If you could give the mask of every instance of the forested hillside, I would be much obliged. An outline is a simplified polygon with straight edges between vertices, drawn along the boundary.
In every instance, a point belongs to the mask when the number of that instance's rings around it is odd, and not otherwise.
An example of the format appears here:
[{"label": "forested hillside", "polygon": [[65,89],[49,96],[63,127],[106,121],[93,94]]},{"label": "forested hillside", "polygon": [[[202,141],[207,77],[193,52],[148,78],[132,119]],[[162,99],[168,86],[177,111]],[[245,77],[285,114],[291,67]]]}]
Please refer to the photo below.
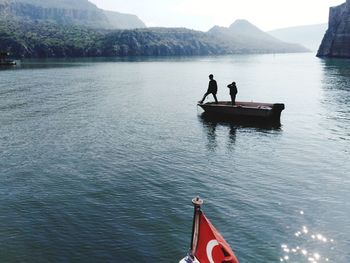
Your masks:
[{"label": "forested hillside", "polygon": [[0,0],[0,17],[7,20],[13,19],[20,20],[29,20],[33,22],[39,21],[42,22],[54,22],[60,25],[77,25],[99,29],[121,29],[142,28],[146,26],[136,15],[124,14],[116,12],[102,10],[87,0]]}]

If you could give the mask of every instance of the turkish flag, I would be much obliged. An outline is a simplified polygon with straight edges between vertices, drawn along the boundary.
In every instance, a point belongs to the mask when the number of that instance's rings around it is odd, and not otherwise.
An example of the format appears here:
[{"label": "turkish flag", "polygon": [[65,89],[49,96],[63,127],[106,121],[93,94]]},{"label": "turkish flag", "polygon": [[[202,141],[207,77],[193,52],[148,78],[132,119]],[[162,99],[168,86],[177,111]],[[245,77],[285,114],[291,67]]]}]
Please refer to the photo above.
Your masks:
[{"label": "turkish flag", "polygon": [[200,213],[199,226],[199,231],[197,247],[195,252],[195,256],[200,263],[238,263],[238,261],[229,245],[227,243],[222,236],[217,230],[211,223],[207,217],[205,216],[203,212],[198,212]]}]

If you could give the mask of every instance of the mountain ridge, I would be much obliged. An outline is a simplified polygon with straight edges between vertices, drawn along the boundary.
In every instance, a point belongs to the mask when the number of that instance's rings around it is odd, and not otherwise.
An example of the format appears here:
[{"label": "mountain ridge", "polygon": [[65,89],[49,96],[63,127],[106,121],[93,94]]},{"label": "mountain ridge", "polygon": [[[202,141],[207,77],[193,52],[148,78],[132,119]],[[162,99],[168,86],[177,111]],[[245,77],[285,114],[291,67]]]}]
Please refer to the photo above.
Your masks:
[{"label": "mountain ridge", "polygon": [[37,6],[44,8],[53,8],[72,9],[96,9],[97,7],[96,5],[91,2],[87,0],[73,0],[75,1],[69,0],[57,0],[53,1],[47,0],[0,0],[0,4],[5,4],[10,5],[8,4],[14,3],[19,4],[19,3],[32,5]]},{"label": "mountain ridge", "polygon": [[288,44],[276,40],[273,45],[261,42],[259,38],[254,41],[254,36],[250,36],[253,43],[246,43],[244,39],[240,39],[236,40],[234,35],[221,35],[220,30],[229,31],[229,29],[218,27],[219,33],[197,31],[184,28],[149,28],[114,30],[98,30],[86,27],[67,25],[60,25],[48,21],[42,22],[35,22],[23,20],[19,21],[8,20],[0,22],[0,50],[10,52],[17,57],[69,57],[74,56],[78,57],[85,56],[147,56],[208,55],[241,54],[281,53],[302,52],[306,52],[306,49],[298,45]]},{"label": "mountain ridge", "polygon": [[250,50],[255,50],[256,53],[260,53],[262,51],[266,53],[291,52],[297,52],[302,50],[305,52],[309,51],[307,49],[298,44],[293,44],[284,42],[276,38],[261,30],[257,27],[248,21],[243,19],[239,19],[234,22],[228,27],[215,26],[208,31],[208,35],[209,34],[217,38],[221,41],[225,41],[232,47],[242,47],[242,51],[249,49]]},{"label": "mountain ridge", "polygon": [[69,0],[0,0],[0,15],[8,19],[23,19],[35,21],[46,21],[55,22],[61,25],[76,25],[85,26],[93,28],[112,29],[119,29],[142,28],[147,26],[135,15],[125,14],[117,12],[103,10],[87,0],[77,0],[73,1]]},{"label": "mountain ridge", "polygon": [[198,55],[248,54],[299,52],[307,52],[305,48],[299,45],[285,43],[270,36],[246,20],[236,20],[229,28],[215,27],[207,32],[197,31],[184,28],[145,28],[143,22],[133,15],[103,10],[98,8],[87,0],[75,0],[71,6],[69,0],[0,0],[0,50],[10,52],[17,57],[23,57],[108,56],[155,56]]},{"label": "mountain ridge", "polygon": [[304,25],[300,26],[296,26],[284,28],[275,29],[267,32],[268,33],[276,38],[281,40],[285,42],[294,43],[298,43],[304,46],[313,51],[317,51],[320,45],[322,38],[325,33],[327,29],[327,23],[322,24]]}]

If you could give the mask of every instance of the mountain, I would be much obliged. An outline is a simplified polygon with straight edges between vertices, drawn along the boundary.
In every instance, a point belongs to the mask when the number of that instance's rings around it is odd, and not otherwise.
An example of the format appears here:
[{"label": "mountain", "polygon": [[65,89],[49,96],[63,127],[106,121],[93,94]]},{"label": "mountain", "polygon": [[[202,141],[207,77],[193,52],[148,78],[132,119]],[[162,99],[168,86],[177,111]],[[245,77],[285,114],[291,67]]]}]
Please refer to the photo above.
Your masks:
[{"label": "mountain", "polygon": [[317,51],[324,35],[327,29],[327,24],[318,24],[314,25],[309,25],[293,27],[285,28],[278,29],[266,32],[274,37],[283,41],[291,43],[297,43],[302,45],[313,51]]},{"label": "mountain", "polygon": [[236,53],[276,53],[299,52],[307,52],[308,50],[304,47],[298,44],[292,44],[283,42],[264,32],[246,20],[236,20],[229,28],[223,27],[215,26],[207,32],[208,34],[218,39],[222,43],[226,43],[230,49]]},{"label": "mountain", "polygon": [[32,22],[17,22],[9,21],[5,25],[0,23],[0,49],[9,52],[16,57],[72,57],[95,56],[156,56],[199,55],[226,54],[227,50],[220,46],[204,32],[197,31],[181,28],[151,28],[128,30],[108,30],[102,31],[85,27],[73,26],[59,26],[55,23],[45,22],[36,23]]},{"label": "mountain", "polygon": [[195,31],[184,28],[146,28],[123,30],[98,29],[74,24],[61,24],[54,21],[21,19],[22,20],[7,19],[0,21],[0,50],[9,52],[16,57],[71,57],[94,56],[170,56],[240,54],[253,53],[270,53],[303,52],[308,51],[299,45],[284,43],[263,32],[248,22],[237,21],[229,28],[215,27],[208,32]]},{"label": "mountain", "polygon": [[120,30],[111,32],[102,37],[99,41],[99,46],[103,56],[182,56],[205,55],[227,54],[228,50],[216,43],[215,39],[213,39],[204,32],[192,30],[184,28],[144,28],[146,29],[124,30]]},{"label": "mountain", "polygon": [[86,0],[54,0],[56,1],[50,0],[1,0],[0,3],[5,4],[15,5],[19,5],[22,4],[35,6],[40,7],[44,9],[56,8],[57,9],[72,9],[81,10],[79,9],[95,10],[96,6],[90,2]]},{"label": "mountain", "polygon": [[318,57],[350,57],[350,0],[347,0],[344,4],[334,7],[330,8],[328,28],[325,34],[317,54]]},{"label": "mountain", "polygon": [[55,22],[61,25],[74,25],[85,26],[93,28],[114,29],[120,29],[141,28],[146,26],[140,19],[133,15],[123,14],[115,12],[104,11],[87,0],[0,0],[0,19],[22,20]]}]

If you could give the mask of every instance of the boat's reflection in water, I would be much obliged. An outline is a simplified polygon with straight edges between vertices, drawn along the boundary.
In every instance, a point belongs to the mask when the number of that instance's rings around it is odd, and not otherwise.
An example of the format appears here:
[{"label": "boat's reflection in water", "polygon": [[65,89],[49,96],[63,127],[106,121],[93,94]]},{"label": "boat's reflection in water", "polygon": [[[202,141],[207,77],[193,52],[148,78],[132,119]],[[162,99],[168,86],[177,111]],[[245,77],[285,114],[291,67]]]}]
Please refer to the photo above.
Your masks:
[{"label": "boat's reflection in water", "polygon": [[217,133],[217,129],[221,127],[228,127],[228,141],[227,146],[229,150],[233,149],[236,142],[237,131],[242,130],[246,132],[259,133],[273,133],[277,132],[278,133],[282,131],[282,126],[280,122],[276,123],[270,122],[264,122],[256,120],[250,119],[251,120],[235,119],[221,118],[215,115],[212,115],[205,112],[197,116],[200,122],[201,122],[206,132],[207,136],[207,146],[208,150],[215,150],[218,145]]}]

